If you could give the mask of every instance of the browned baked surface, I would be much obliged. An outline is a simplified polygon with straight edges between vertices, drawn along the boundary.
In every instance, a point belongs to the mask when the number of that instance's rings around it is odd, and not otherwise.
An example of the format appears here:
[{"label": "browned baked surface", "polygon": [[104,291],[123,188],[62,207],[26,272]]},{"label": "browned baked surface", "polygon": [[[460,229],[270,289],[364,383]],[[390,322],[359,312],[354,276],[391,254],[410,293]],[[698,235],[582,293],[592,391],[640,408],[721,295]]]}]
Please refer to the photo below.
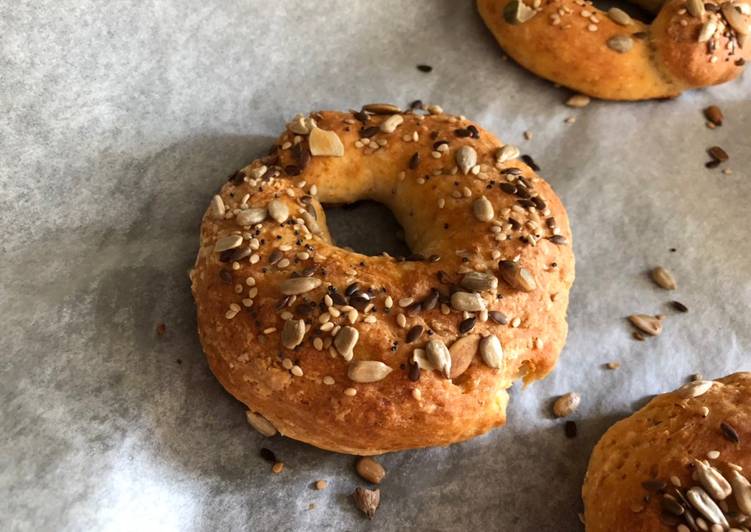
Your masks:
[{"label": "browned baked surface", "polygon": [[[583,488],[587,532],[675,531],[679,523],[689,526],[684,519],[662,510],[663,506],[678,508],[662,500],[666,495],[679,501],[686,491],[698,486],[711,493],[695,472],[697,459],[704,461],[729,480],[734,475],[733,468],[742,468],[739,474],[751,479],[751,372],[734,374],[716,381],[702,394],[708,383],[703,381],[658,396],[642,409],[611,427],[597,444],[592,454]],[[751,505],[751,489],[742,489],[732,484],[733,492],[717,506],[726,505],[725,517],[731,526],[741,526],[732,516],[738,513],[737,497],[745,497]],[[691,507],[690,515],[711,524],[696,508]],[[747,526],[751,523],[751,506],[746,506]]]},{"label": "browned baked surface", "polygon": [[[408,448],[448,444],[476,436],[504,423],[508,388],[514,379],[538,380],[552,370],[565,341],[568,292],[575,274],[568,217],[555,192],[525,164],[515,159],[498,162],[499,140],[472,122],[432,109],[433,114],[397,113],[385,106],[385,114],[325,112],[311,114],[317,125],[313,133],[296,135],[287,130],[280,137],[271,155],[250,164],[224,185],[204,217],[201,229],[201,247],[190,279],[197,307],[200,338],[213,372],[229,392],[272,423],[282,434],[329,450],[365,455]],[[411,250],[420,256],[405,261],[386,256],[368,257],[335,246],[329,236],[321,203],[346,203],[368,198],[389,206],[403,227]],[[475,318],[469,335],[496,335],[504,349],[498,369],[490,368],[477,353],[479,336],[470,338],[453,364],[452,380],[435,370],[422,369],[418,379],[410,358],[431,339],[451,347]],[[491,317],[481,310],[465,312],[452,308],[452,291],[466,291],[453,305],[466,309],[461,297],[477,302],[470,289],[457,289],[467,272],[486,272],[481,282],[498,287],[479,287],[482,301]],[[371,383],[353,382],[348,373],[358,361],[381,361],[392,370],[383,379]],[[521,267],[533,275],[534,290],[523,291],[498,278],[500,259],[519,263],[504,265],[519,274]],[[272,201],[279,221],[279,203],[286,205],[290,217],[282,224],[266,215],[261,223],[243,226],[250,208],[269,209]],[[283,348],[279,331],[303,318],[306,330],[299,347]],[[283,285],[299,275],[319,280],[320,286],[291,298],[282,293]],[[335,346],[342,326],[360,332],[351,362]],[[318,146],[321,137],[334,135],[341,141],[342,156],[311,155],[311,144]],[[237,234],[242,243],[230,251],[215,252],[216,241]],[[406,336],[416,325],[425,329],[416,340]],[[474,210],[484,219],[492,205],[493,219],[481,222]],[[299,119],[294,129],[305,131]]]},{"label": "browned baked surface", "polygon": [[[751,15],[751,4],[737,1],[733,7],[736,11],[731,26],[719,4],[708,2],[702,16],[691,16],[685,0],[673,0],[666,2],[650,26],[634,19],[624,25],[616,22],[587,0],[537,0],[535,9],[531,0],[527,11],[523,6],[522,19],[532,15],[527,21],[515,23],[514,8],[522,0],[478,0],[477,5],[483,19],[507,54],[524,67],[542,77],[593,97],[617,100],[637,100],[677,96],[684,90],[718,84],[736,78],[742,71],[744,62],[751,57],[751,41],[740,47],[746,36],[751,18],[737,10],[747,10]],[[716,26],[708,41],[699,42],[703,26]]]}]

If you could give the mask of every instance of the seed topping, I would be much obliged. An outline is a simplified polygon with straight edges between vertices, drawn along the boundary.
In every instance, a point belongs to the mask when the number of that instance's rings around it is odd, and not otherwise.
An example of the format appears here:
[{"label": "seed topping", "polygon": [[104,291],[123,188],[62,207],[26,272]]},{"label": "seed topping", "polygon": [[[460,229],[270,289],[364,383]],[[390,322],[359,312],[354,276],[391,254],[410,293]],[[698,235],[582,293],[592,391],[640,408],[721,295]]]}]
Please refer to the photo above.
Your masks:
[{"label": "seed topping", "polygon": [[379,361],[371,361],[357,361],[350,364],[348,368],[348,376],[352,381],[360,383],[373,383],[384,379],[393,370],[389,366]]}]

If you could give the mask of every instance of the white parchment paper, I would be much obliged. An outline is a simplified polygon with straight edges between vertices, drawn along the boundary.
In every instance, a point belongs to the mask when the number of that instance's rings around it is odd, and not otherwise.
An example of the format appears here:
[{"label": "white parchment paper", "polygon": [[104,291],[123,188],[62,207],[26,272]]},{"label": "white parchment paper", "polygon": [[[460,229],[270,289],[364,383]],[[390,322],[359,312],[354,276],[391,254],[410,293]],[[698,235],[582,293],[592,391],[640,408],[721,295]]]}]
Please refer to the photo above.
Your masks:
[{"label": "white parchment paper", "polygon": [[[750,77],[666,102],[595,103],[578,111],[562,105],[569,94],[507,62],[469,1],[243,1],[153,0],[117,2],[22,0],[0,4],[0,250],[0,315],[2,346],[0,373],[0,529],[13,530],[579,530],[580,488],[591,448],[609,425],[642,404],[646,396],[676,387],[695,371],[711,378],[751,367],[751,227],[748,203],[751,198]],[[348,496],[359,482],[351,459],[284,439],[264,440],[246,425],[242,406],[225,393],[209,372],[196,337],[194,311],[186,276],[196,251],[199,220],[213,192],[231,172],[262,153],[294,113],[324,108],[345,109],[380,100],[404,105],[417,97],[466,115],[533,156],[568,207],[574,231],[578,270],[569,313],[570,337],[557,369],[547,380],[513,392],[507,428],[450,448],[397,453],[381,458],[388,471],[376,520],[370,523],[355,510]],[[577,439],[565,439],[561,422],[549,418],[551,399],[572,389],[582,394]],[[634,342],[624,316],[636,312],[667,314],[664,334],[644,342]],[[673,271],[680,286],[674,294],[656,289],[644,272],[660,263]],[[730,155],[731,176],[704,167],[706,147],[720,144]],[[362,210],[336,217],[341,239],[362,233]],[[714,131],[705,128],[701,108],[716,102],[726,114],[726,124]],[[262,445],[272,448],[287,466],[276,476],[257,454]],[[665,304],[675,298],[691,309],[679,316]],[[317,478],[330,481],[325,492],[310,488]],[[414,68],[421,62],[435,67],[429,75]],[[602,369],[607,361],[620,361],[618,371]],[[167,324],[164,336],[154,334],[159,321]]]}]

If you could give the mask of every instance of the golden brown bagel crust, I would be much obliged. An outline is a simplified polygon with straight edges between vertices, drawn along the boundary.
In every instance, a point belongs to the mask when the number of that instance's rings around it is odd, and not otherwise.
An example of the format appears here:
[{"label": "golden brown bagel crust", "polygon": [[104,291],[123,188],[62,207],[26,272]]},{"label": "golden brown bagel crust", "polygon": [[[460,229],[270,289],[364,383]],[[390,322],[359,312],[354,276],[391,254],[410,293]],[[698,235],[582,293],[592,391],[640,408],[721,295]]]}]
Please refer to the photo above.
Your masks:
[{"label": "golden brown bagel crust", "polygon": [[[399,114],[403,121],[392,133],[381,131],[390,115],[334,112],[313,113],[318,129],[335,133],[343,145],[343,156],[308,156],[310,135],[281,134],[272,154],[247,166],[220,190],[225,215],[213,205],[203,218],[200,249],[191,278],[201,340],[212,371],[229,392],[272,423],[282,434],[331,451],[364,455],[424,446],[445,445],[479,435],[505,423],[506,389],[520,376],[529,382],[544,377],[554,366],[565,341],[568,294],[575,273],[567,213],[552,188],[521,161],[496,162],[496,152],[503,144],[469,120],[439,113],[431,115]],[[498,260],[519,257],[519,263],[535,276],[536,289],[527,293],[500,281],[496,290],[482,292],[488,310],[505,312],[509,323],[501,325],[479,313],[472,334],[496,334],[505,352],[503,369],[491,369],[476,355],[466,371],[451,382],[438,371],[423,370],[418,381],[410,381],[408,361],[415,348],[424,348],[428,339],[441,339],[449,346],[459,337],[458,324],[466,316],[446,305],[450,289],[470,270],[498,273]],[[398,261],[388,256],[367,257],[335,246],[328,233],[321,203],[348,203],[369,198],[389,206],[403,227],[411,250],[431,260]],[[382,380],[368,384],[348,379],[348,362],[331,346],[331,332],[319,330],[326,318],[338,325],[350,325],[348,306],[325,307],[329,284],[341,295],[356,280],[362,292],[372,288],[372,309],[360,309],[352,326],[360,332],[352,361],[381,360],[393,370]],[[241,228],[236,220],[242,207],[267,207],[273,198],[287,204],[291,219],[282,225],[267,217],[261,224]],[[323,284],[284,306],[280,283],[305,270]],[[219,238],[235,233],[246,235],[239,250],[251,244],[251,255],[234,262],[213,249]],[[302,343],[294,350],[282,348],[280,334],[286,319],[304,318],[307,328]],[[477,166],[465,175],[454,162],[458,150],[469,145],[477,152]],[[494,221],[481,222],[473,214],[473,203],[484,195],[494,207]],[[440,290],[440,303],[429,310],[406,305],[409,297],[429,308],[428,299],[433,289]],[[420,338],[407,345],[406,332],[416,324],[426,327]],[[311,234],[312,216],[302,213],[307,207],[317,218],[321,234]],[[528,193],[508,193],[523,180],[529,185]],[[397,324],[404,313],[407,327]]]},{"label": "golden brown bagel crust", "polygon": [[[708,10],[700,19],[687,13],[685,0],[666,1],[651,26],[635,20],[625,26],[617,23],[586,0],[543,0],[531,19],[515,24],[508,22],[503,13],[507,5],[521,0],[478,0],[477,5],[483,19],[507,54],[527,69],[542,77],[584,94],[603,99],[618,100],[636,100],[672,97],[687,89],[719,84],[735,78],[741,74],[745,61],[751,58],[751,42],[740,48],[739,43],[745,37],[730,27],[721,12],[714,13]],[[698,42],[701,29],[712,18],[719,26],[709,42]],[[634,47],[624,52],[618,52],[607,45],[613,37],[629,38]],[[720,4],[707,4],[716,9]]]},{"label": "golden brown bagel crust", "polygon": [[[727,477],[733,464],[741,467],[746,478],[751,478],[751,372],[734,374],[718,380],[708,391],[694,398],[687,387],[657,396],[638,412],[612,426],[597,444],[592,454],[582,492],[584,501],[587,532],[676,531],[676,524],[667,524],[661,516],[660,494],[645,488],[641,483],[652,480],[665,481],[668,494],[678,480],[683,490],[700,484],[691,478],[694,460],[706,460]],[[729,424],[738,434],[741,443],[735,443],[722,433],[721,423]],[[726,500],[733,506],[735,493]],[[711,451],[720,452],[717,458],[707,458],[715,455]]]}]

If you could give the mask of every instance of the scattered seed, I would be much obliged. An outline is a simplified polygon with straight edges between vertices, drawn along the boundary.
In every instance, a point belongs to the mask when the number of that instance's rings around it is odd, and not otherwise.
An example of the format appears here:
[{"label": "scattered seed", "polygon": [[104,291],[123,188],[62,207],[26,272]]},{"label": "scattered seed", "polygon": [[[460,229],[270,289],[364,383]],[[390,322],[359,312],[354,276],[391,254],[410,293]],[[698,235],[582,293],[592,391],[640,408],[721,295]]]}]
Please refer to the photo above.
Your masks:
[{"label": "scattered seed", "polygon": [[576,438],[578,432],[576,422],[569,420],[564,423],[564,429],[566,437],[570,439]]},{"label": "scattered seed", "polygon": [[650,335],[655,336],[659,335],[662,331],[662,321],[654,316],[642,314],[635,314],[628,317],[629,321],[638,329],[643,332]]},{"label": "scattered seed", "polygon": [[721,431],[723,435],[726,439],[732,443],[736,444],[740,444],[740,437],[738,433],[733,426],[726,422],[722,422],[720,426]]},{"label": "scattered seed", "polygon": [[277,432],[276,428],[267,419],[260,415],[248,410],[246,413],[246,418],[249,424],[256,430],[264,436],[269,437],[274,436]]},{"label": "scattered seed", "polygon": [[327,488],[328,483],[326,480],[320,479],[322,480],[317,480],[315,483],[315,489],[319,491],[321,491]]},{"label": "scattered seed", "polygon": [[688,307],[684,304],[678,301],[671,301],[671,306],[676,310],[680,312],[688,312]]},{"label": "scattered seed", "polygon": [[517,158],[520,156],[520,151],[518,147],[514,145],[507,144],[497,150],[496,155],[496,162],[500,164]]},{"label": "scattered seed", "polygon": [[666,290],[674,290],[678,287],[674,277],[670,271],[665,268],[661,266],[656,266],[650,273],[652,279],[657,285]]},{"label": "scattered seed", "polygon": [[269,449],[264,447],[262,447],[259,452],[260,456],[265,460],[271,463],[276,463],[277,459],[275,453]]},{"label": "scattered seed", "polygon": [[280,474],[283,470],[285,465],[281,462],[276,462],[272,467],[272,472],[275,474]]},{"label": "scattered seed", "polygon": [[326,131],[316,127],[312,127],[309,137],[309,143],[310,153],[314,156],[331,156],[340,157],[344,155],[344,147],[340,139],[336,133],[332,131]]},{"label": "scattered seed", "polygon": [[503,260],[499,262],[499,271],[502,278],[505,282],[514,288],[528,292],[535,290],[537,286],[534,277],[530,271],[513,261]]},{"label": "scattered seed", "polygon": [[700,380],[696,380],[685,385],[680,388],[681,392],[686,396],[692,398],[698,397],[706,393],[715,384],[714,381]]},{"label": "scattered seed", "polygon": [[580,395],[575,392],[570,392],[560,397],[553,403],[553,412],[556,417],[566,417],[572,414],[579,406],[581,399]]},{"label": "scattered seed", "polygon": [[606,368],[612,370],[614,370],[620,368],[620,363],[616,361],[613,361],[606,363]]},{"label": "scattered seed", "polygon": [[618,24],[622,26],[627,26],[632,24],[633,22],[632,18],[628,14],[622,10],[615,7],[611,7],[607,13],[609,18]]},{"label": "scattered seed", "polygon": [[725,150],[718,146],[712,146],[707,151],[714,161],[724,162],[728,160],[729,156]]},{"label": "scattered seed", "polygon": [[382,481],[386,474],[386,472],[382,465],[374,459],[370,457],[362,457],[356,461],[356,471],[363,479],[373,484],[378,484]]},{"label": "scattered seed", "polygon": [[587,106],[591,101],[590,97],[582,94],[575,94],[566,101],[566,105],[573,108],[582,108]]},{"label": "scattered seed", "polygon": [[440,370],[446,378],[450,378],[451,370],[451,356],[449,351],[444,342],[440,340],[430,340],[427,344],[425,350],[428,360],[435,368]]},{"label": "scattered seed", "polygon": [[619,53],[626,53],[630,51],[633,47],[634,41],[630,36],[622,35],[617,35],[610,38],[607,42],[607,46],[611,49]]},{"label": "scattered seed", "polygon": [[712,105],[704,109],[704,113],[706,117],[710,122],[716,126],[722,126],[723,122],[724,116],[722,112],[719,107],[715,105]]},{"label": "scattered seed", "polygon": [[401,109],[393,104],[383,103],[372,103],[363,106],[361,110],[376,114],[385,114],[389,115],[401,113]]},{"label": "scattered seed", "polygon": [[380,489],[370,490],[365,488],[357,487],[353,495],[353,499],[356,506],[359,510],[366,514],[369,519],[373,519],[380,502]]},{"label": "scattered seed", "polygon": [[417,69],[422,72],[426,73],[430,73],[433,69],[433,67],[423,64],[419,64],[421,65],[417,65]]}]

